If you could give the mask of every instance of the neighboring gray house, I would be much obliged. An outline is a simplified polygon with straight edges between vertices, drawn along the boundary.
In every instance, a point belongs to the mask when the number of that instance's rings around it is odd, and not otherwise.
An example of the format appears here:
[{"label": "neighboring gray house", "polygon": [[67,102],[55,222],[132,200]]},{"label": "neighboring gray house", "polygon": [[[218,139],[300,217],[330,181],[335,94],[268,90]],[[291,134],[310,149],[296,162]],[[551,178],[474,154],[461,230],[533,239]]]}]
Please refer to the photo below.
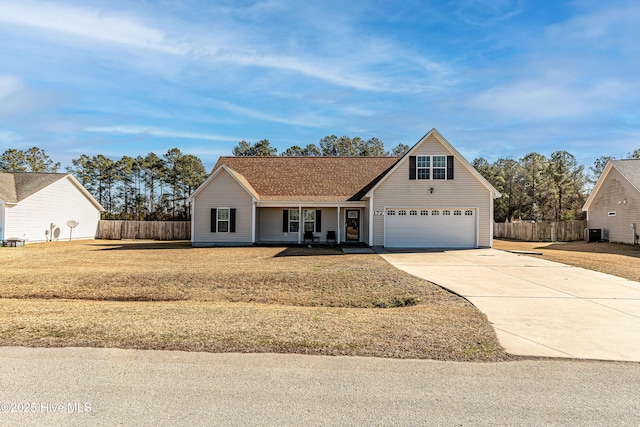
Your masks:
[{"label": "neighboring gray house", "polygon": [[[63,173],[0,172],[0,240],[17,239],[24,240],[28,243],[49,240],[68,240],[72,234],[73,239],[95,239],[100,213],[105,210],[72,175]],[[70,219],[79,223],[70,235],[71,230],[67,224]]]},{"label": "neighboring gray house", "polygon": [[629,159],[625,160],[613,160],[608,163],[582,209],[587,212],[588,229],[603,229],[602,237],[612,242],[620,242],[634,244],[638,241],[637,234],[640,227],[640,159]]},{"label": "neighboring gray house", "polygon": [[363,243],[370,246],[442,248],[466,248],[491,247],[493,242],[493,200],[500,195],[439,132],[433,128],[402,157],[221,157],[208,178],[190,197],[192,205],[192,246],[241,245],[257,243],[303,243],[307,240]]}]

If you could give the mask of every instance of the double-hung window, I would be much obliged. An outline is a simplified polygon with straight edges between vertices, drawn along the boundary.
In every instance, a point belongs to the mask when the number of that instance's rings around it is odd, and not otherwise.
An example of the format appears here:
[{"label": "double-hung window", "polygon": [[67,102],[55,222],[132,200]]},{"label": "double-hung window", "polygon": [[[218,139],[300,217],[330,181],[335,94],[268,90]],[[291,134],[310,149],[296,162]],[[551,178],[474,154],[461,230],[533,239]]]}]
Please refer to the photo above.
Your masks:
[{"label": "double-hung window", "polygon": [[289,210],[288,219],[289,224],[288,227],[289,232],[296,233],[299,231],[299,211],[300,210],[297,209],[293,210]]},{"label": "double-hung window", "polygon": [[217,232],[229,232],[230,214],[230,208],[217,208]]},{"label": "double-hung window", "polygon": [[432,176],[434,180],[442,180],[446,179],[446,169],[447,163],[446,156],[432,156]]},{"label": "double-hung window", "polygon": [[417,156],[417,179],[422,180],[426,180],[430,179],[430,166],[431,162],[430,156]]},{"label": "double-hung window", "polygon": [[303,212],[304,226],[304,230],[305,232],[312,231],[310,232],[315,232],[316,216],[316,211],[312,209],[305,209]]},{"label": "double-hung window", "polygon": [[416,163],[417,180],[427,180],[431,179],[436,180],[442,180],[446,179],[447,167],[447,157],[443,155],[437,155],[431,156],[426,155],[422,156],[417,156]]}]

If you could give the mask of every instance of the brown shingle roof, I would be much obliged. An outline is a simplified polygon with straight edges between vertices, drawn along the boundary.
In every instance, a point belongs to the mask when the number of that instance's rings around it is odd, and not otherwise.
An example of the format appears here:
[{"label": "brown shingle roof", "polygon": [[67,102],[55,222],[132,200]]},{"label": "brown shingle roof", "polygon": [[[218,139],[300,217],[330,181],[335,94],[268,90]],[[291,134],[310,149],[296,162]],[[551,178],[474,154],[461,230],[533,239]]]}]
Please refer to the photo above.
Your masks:
[{"label": "brown shingle roof", "polygon": [[0,198],[4,200],[8,203],[18,203],[31,195],[64,177],[69,174],[63,173],[47,173],[25,172],[0,172]]},{"label": "brown shingle roof", "polygon": [[213,169],[217,170],[223,164],[235,172],[243,176],[259,196],[261,200],[300,200],[319,201],[342,200],[358,200],[401,158],[395,157],[273,157],[221,157]]}]

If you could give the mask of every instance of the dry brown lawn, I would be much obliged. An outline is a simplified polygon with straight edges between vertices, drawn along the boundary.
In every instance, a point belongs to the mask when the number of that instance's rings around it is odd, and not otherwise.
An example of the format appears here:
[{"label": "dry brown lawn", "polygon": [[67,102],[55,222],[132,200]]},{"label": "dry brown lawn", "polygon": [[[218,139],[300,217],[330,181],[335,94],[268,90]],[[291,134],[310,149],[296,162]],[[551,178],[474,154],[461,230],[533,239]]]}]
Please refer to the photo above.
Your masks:
[{"label": "dry brown lawn", "polygon": [[506,250],[531,251],[542,253],[541,258],[605,273],[640,282],[640,246],[634,246],[626,244],[612,243],[586,243],[581,241],[575,242],[527,242],[503,240],[494,240],[494,248]]},{"label": "dry brown lawn", "polygon": [[1,248],[0,256],[0,345],[57,346],[100,346],[129,348],[224,352],[285,352],[453,360],[498,361],[511,359],[500,346],[487,319],[468,302],[432,284],[395,269],[376,255],[345,255],[335,249],[266,247],[232,248],[192,248],[185,242],[84,241],[35,244],[20,248]]}]

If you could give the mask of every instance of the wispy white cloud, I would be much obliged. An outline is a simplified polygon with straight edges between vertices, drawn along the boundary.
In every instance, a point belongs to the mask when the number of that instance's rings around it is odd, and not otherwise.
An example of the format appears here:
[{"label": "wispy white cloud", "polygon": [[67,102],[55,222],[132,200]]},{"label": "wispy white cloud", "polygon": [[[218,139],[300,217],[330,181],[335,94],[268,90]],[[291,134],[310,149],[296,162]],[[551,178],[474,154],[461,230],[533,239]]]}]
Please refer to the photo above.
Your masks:
[{"label": "wispy white cloud", "polygon": [[495,87],[480,93],[472,101],[472,105],[479,110],[488,110],[503,118],[525,121],[547,119],[574,118],[585,118],[593,114],[605,113],[611,106],[613,99],[624,93],[625,87],[623,83],[615,81],[604,81],[586,86],[568,83],[563,84],[552,77],[547,79],[527,80]]},{"label": "wispy white cloud", "polygon": [[236,142],[243,139],[239,137],[204,133],[184,132],[144,126],[95,126],[83,129],[87,132],[113,134],[126,134],[144,136],[149,136],[175,138],[182,139],[205,140],[215,141]]},{"label": "wispy white cloud", "polygon": [[10,131],[4,131],[0,130],[0,146],[5,147],[10,147],[14,148],[18,145],[22,144],[24,140],[22,136]]},{"label": "wispy white cloud", "polygon": [[322,80],[341,86],[349,87],[357,89],[375,91],[385,91],[390,89],[389,86],[379,79],[369,76],[365,73],[356,73],[347,69],[342,69],[333,65],[326,59],[322,61],[311,59],[304,59],[300,57],[268,54],[262,54],[255,52],[243,51],[236,51],[234,52],[219,52],[211,53],[210,58],[239,65],[285,70],[294,72]]},{"label": "wispy white cloud", "polygon": [[68,5],[26,0],[27,1],[0,1],[0,22],[59,32],[100,41],[133,47],[157,50],[169,53],[185,53],[184,49],[176,45],[170,45],[167,41],[166,34],[160,30],[143,24],[132,18],[109,11],[105,11]]},{"label": "wispy white cloud", "polygon": [[618,46],[633,46],[638,49],[638,44],[633,37],[628,37],[629,33],[638,33],[638,22],[640,18],[640,7],[636,3],[625,7],[613,5],[607,8],[601,8],[572,18],[564,22],[552,25],[547,29],[548,36],[554,39],[560,44],[577,42],[584,43],[599,43],[603,42],[612,43]]},{"label": "wispy white cloud", "polygon": [[16,93],[24,87],[22,81],[18,78],[14,76],[8,75],[0,75],[0,101],[5,99],[12,94]]},{"label": "wispy white cloud", "polygon": [[[352,40],[359,40],[356,44],[345,48],[333,41],[323,41],[323,46],[316,55],[309,54],[304,44],[286,46],[286,40],[277,39],[278,34],[271,34],[269,40],[247,39],[243,33],[248,30],[247,24],[205,27],[174,20],[169,28],[148,24],[132,13],[31,0],[16,2],[0,0],[0,23],[24,26],[73,36],[68,40],[77,44],[78,38],[97,41],[125,48],[143,49],[182,57],[186,60],[193,60],[285,71],[343,87],[376,92],[407,92],[425,89],[420,79],[429,76],[431,88],[440,81],[443,67],[435,62],[420,58],[416,53],[407,52],[402,61],[409,63],[421,62],[422,74],[415,78],[398,80],[385,74],[384,68],[397,67],[399,46],[368,34],[352,34]],[[269,11],[273,13],[283,7],[280,3],[264,2],[254,4],[251,8],[253,13]]]},{"label": "wispy white cloud", "polygon": [[257,119],[264,121],[298,126],[313,127],[320,127],[327,126],[329,120],[315,113],[307,114],[281,115],[277,115],[236,105],[227,101],[216,101],[212,100],[211,102],[213,105],[232,113],[246,117]]},{"label": "wispy white cloud", "polygon": [[466,24],[481,26],[489,26],[506,20],[521,13],[522,9],[522,0],[459,0],[455,2],[455,13],[456,17]]},{"label": "wispy white cloud", "polygon": [[18,77],[10,75],[0,75],[0,119],[13,118],[40,110],[51,108],[61,105],[64,97],[49,90],[42,90],[35,89],[27,84],[24,80]]}]

